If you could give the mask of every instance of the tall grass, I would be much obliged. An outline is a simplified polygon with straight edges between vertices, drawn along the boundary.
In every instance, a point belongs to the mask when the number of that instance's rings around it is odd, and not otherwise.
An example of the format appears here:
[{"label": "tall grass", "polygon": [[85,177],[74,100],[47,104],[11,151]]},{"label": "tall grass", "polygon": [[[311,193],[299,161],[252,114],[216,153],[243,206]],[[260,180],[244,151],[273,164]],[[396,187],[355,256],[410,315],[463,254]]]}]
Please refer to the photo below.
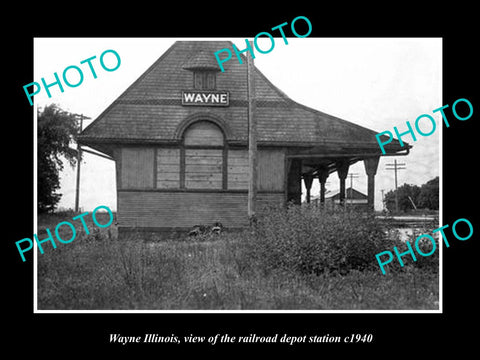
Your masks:
[{"label": "tall grass", "polygon": [[224,233],[206,241],[170,240],[159,242],[144,242],[142,232],[134,233],[127,239],[120,241],[107,229],[80,234],[74,242],[62,245],[38,256],[38,309],[241,309],[273,310],[278,309],[434,309],[438,307],[438,275],[431,266],[419,266],[415,263],[393,269],[383,276],[374,263],[376,252],[390,249],[393,240],[389,240],[381,226],[374,219],[367,216],[344,212],[329,214],[312,208],[290,207],[286,209],[272,209],[259,219],[256,228],[239,233]]}]

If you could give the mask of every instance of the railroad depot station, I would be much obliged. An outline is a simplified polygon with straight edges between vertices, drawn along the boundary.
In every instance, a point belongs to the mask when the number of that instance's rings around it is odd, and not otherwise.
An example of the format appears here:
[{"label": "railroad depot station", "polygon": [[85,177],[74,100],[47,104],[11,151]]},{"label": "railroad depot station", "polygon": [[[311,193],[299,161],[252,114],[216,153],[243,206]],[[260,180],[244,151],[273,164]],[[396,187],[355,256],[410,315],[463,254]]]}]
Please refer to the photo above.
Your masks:
[{"label": "railroad depot station", "polygon": [[[177,41],[139,78],[81,133],[79,142],[109,156],[116,163],[117,219],[119,231],[134,229],[154,231],[191,229],[194,225],[220,222],[227,228],[239,228],[249,225],[247,206],[249,191],[249,98],[246,56],[242,65],[237,60],[224,63],[225,72],[221,72],[213,53],[219,49],[231,47],[230,41]],[[269,204],[286,204],[290,201],[301,204],[302,180],[306,188],[308,202],[313,181],[320,181],[320,204],[325,201],[325,181],[339,181],[339,203],[345,200],[345,183],[350,165],[363,160],[368,179],[367,204],[373,210],[375,177],[381,152],[374,131],[297,103],[276,87],[253,65],[251,72],[256,130],[256,212],[261,212],[262,207]],[[401,147],[397,139],[385,146],[386,155],[406,155],[410,146]]]}]

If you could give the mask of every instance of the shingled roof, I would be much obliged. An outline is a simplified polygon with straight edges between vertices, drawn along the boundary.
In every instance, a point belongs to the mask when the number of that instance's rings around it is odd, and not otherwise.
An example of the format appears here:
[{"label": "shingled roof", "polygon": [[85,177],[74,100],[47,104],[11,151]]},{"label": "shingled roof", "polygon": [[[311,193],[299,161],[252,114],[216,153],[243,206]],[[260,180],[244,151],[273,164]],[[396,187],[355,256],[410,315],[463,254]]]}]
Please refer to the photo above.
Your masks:
[{"label": "shingled roof", "polygon": [[191,57],[183,66],[184,69],[191,70],[202,70],[221,71],[217,61],[211,54],[203,50],[202,51],[194,53]]},{"label": "shingled roof", "polygon": [[[246,60],[241,64],[234,57],[224,64],[225,72],[217,72],[216,81],[216,90],[225,90],[230,92],[230,103],[229,107],[182,106],[181,98],[182,90],[191,90],[193,86],[192,68],[201,68],[215,70],[214,52],[224,48],[232,48],[231,41],[177,41],[136,81],[121,95],[93,122],[81,133],[80,142],[108,153],[108,144],[131,143],[176,143],[180,141],[178,129],[185,120],[193,116],[207,115],[217,117],[228,128],[227,141],[239,144],[246,144],[248,134],[247,69]],[[376,132],[333,116],[297,103],[276,87],[256,68],[254,68],[258,138],[258,145],[316,147],[334,148],[341,151],[347,151],[352,148],[381,153],[375,137]],[[395,152],[406,149],[400,147],[398,141],[395,140],[385,147],[387,152]]]}]

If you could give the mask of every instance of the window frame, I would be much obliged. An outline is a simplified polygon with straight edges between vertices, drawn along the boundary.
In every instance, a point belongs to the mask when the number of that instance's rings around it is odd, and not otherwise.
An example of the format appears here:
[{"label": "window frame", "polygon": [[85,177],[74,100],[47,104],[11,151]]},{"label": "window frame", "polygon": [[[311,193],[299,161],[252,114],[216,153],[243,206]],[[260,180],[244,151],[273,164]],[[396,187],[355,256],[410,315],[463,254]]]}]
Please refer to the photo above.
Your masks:
[{"label": "window frame", "polygon": [[[211,191],[227,190],[228,180],[228,145],[225,133],[219,125],[207,119],[199,119],[188,126],[185,130],[182,136],[182,140],[180,146],[180,189],[187,190],[200,191],[204,190]],[[221,173],[222,183],[220,188],[188,188],[186,185],[186,151],[191,149],[203,149],[207,150],[211,149],[222,150],[222,156]],[[186,135],[191,128],[191,127],[201,122],[207,122],[218,128],[222,135],[223,145],[186,145],[185,142]]]},{"label": "window frame", "polygon": [[[202,70],[195,70],[193,73],[193,88],[196,90],[216,90],[216,72],[214,71]],[[197,86],[197,78],[199,81],[199,86]],[[210,83],[211,80],[211,85]]]}]

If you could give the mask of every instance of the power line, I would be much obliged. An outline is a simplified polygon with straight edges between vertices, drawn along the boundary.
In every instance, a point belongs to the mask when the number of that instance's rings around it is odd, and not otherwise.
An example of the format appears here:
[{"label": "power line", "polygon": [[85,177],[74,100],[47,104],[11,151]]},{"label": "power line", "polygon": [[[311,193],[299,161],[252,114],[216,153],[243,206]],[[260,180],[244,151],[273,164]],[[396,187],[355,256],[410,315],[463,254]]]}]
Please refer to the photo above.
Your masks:
[{"label": "power line", "polygon": [[397,163],[397,161],[395,158],[393,165],[392,163],[386,164],[386,170],[394,170],[395,174],[395,207],[397,213],[398,211],[398,192],[397,171],[406,169],[406,164],[404,163]]},{"label": "power line", "polygon": [[353,179],[359,177],[359,174],[357,173],[350,173],[346,176],[350,177],[350,195],[349,197],[347,193],[347,204],[349,198],[352,205],[353,203]]},{"label": "power line", "polygon": [[384,195],[384,189],[381,189],[382,197],[382,210],[386,209],[385,208]]},{"label": "power line", "polygon": [[[79,212],[79,208],[80,176],[80,171],[82,154],[82,150],[80,145],[77,140],[77,169],[76,180],[75,201],[75,212],[77,213]],[[92,118],[85,116],[82,114],[71,114],[80,119],[79,133],[81,133],[83,125],[83,120]]]}]

